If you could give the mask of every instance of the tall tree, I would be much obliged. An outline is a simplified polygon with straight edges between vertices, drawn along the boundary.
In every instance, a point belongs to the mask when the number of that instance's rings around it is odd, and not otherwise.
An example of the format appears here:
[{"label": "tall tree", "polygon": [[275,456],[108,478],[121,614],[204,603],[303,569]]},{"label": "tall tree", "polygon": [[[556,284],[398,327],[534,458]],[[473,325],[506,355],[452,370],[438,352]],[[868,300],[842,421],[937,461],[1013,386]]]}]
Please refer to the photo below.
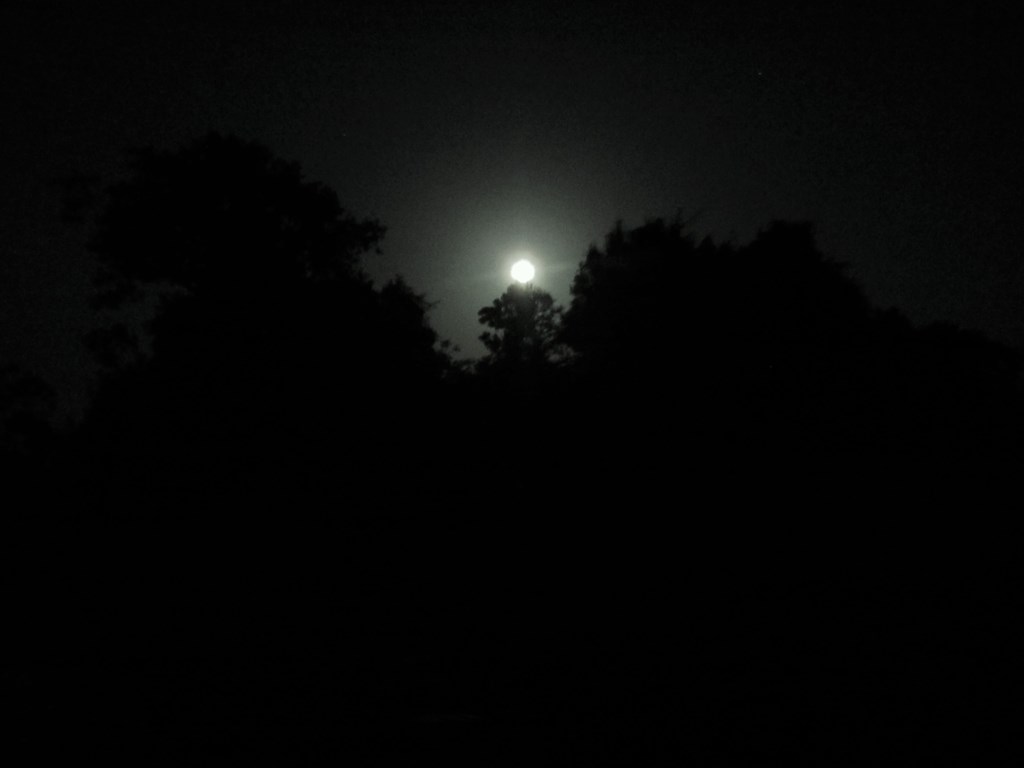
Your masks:
[{"label": "tall tree", "polygon": [[532,285],[511,285],[492,305],[479,309],[478,315],[480,323],[491,329],[480,336],[489,353],[480,363],[484,370],[506,371],[531,368],[540,369],[555,365],[564,356],[564,348],[560,340],[561,309],[550,294]]}]

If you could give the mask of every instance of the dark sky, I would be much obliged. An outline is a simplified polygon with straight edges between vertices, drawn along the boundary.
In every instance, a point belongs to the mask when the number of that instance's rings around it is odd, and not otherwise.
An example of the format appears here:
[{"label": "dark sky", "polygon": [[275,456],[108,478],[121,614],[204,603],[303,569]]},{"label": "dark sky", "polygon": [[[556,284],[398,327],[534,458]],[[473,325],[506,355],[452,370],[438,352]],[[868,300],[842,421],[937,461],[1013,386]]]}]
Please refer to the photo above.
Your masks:
[{"label": "dark sky", "polygon": [[1024,277],[1021,273],[1024,85],[1018,15],[998,3],[647,2],[252,2],[41,2],[4,3],[0,16],[0,356],[36,369],[63,391],[81,391],[88,359],[78,340],[89,324],[89,258],[81,248],[84,228],[61,224],[58,179],[77,173],[113,180],[124,147],[147,144],[170,148],[213,129],[259,140],[335,188],[353,214],[377,216],[388,228],[383,255],[367,260],[368,272],[379,280],[399,272],[434,302],[433,325],[470,355],[480,354],[476,311],[507,287],[510,256],[530,249],[540,265],[538,283],[564,302],[577,262],[621,218],[629,225],[681,211],[697,233],[743,241],[773,218],[812,218],[826,254],[846,262],[876,304],[901,306],[916,321],[944,320],[983,329],[1003,340],[1024,344]]}]

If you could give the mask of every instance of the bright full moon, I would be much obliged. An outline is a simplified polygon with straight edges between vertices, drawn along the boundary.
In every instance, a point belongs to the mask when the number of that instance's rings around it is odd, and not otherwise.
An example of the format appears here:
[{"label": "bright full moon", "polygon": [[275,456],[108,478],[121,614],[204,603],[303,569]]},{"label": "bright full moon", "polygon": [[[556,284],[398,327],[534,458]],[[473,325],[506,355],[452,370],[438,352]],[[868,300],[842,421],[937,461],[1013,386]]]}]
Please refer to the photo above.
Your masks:
[{"label": "bright full moon", "polygon": [[521,259],[514,264],[511,269],[511,275],[513,279],[520,283],[525,284],[533,280],[535,274],[535,270],[531,262],[525,259]]}]

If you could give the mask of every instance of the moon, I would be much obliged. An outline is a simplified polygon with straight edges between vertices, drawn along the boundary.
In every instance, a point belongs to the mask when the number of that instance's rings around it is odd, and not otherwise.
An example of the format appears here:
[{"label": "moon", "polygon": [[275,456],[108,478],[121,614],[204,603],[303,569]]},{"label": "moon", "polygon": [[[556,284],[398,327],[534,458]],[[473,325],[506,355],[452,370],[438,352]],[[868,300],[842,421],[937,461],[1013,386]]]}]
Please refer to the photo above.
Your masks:
[{"label": "moon", "polygon": [[529,260],[521,259],[513,264],[511,268],[511,275],[513,279],[522,284],[526,284],[533,280],[535,273],[535,268]]}]

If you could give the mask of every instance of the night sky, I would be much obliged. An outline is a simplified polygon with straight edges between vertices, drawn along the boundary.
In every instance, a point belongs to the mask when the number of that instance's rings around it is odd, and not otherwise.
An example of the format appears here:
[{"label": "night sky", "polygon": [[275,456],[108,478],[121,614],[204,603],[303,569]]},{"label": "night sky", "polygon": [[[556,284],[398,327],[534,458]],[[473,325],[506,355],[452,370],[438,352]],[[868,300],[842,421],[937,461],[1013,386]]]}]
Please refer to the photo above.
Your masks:
[{"label": "night sky", "polygon": [[432,302],[434,327],[471,357],[481,354],[476,313],[506,288],[512,255],[528,249],[539,265],[537,284],[565,303],[574,271],[591,243],[600,242],[618,219],[635,226],[649,217],[683,215],[696,233],[743,242],[774,218],[814,220],[824,253],[846,263],[876,305],[901,307],[915,322],[946,321],[982,329],[1004,342],[1024,343],[1024,277],[1021,273],[1021,119],[1024,114],[1019,18],[996,3],[842,3],[624,2],[259,2],[58,2],[6,3],[0,13],[0,355],[42,375],[76,408],[84,401],[91,365],[79,337],[93,324],[88,302],[93,263],[83,247],[87,226],[62,222],[62,178],[96,179],[99,189],[119,176],[126,147],[151,144],[170,149],[213,130],[258,140],[337,190],[344,206],[358,216],[375,216],[389,228],[381,255],[368,258],[365,269],[378,281],[399,272]]}]

